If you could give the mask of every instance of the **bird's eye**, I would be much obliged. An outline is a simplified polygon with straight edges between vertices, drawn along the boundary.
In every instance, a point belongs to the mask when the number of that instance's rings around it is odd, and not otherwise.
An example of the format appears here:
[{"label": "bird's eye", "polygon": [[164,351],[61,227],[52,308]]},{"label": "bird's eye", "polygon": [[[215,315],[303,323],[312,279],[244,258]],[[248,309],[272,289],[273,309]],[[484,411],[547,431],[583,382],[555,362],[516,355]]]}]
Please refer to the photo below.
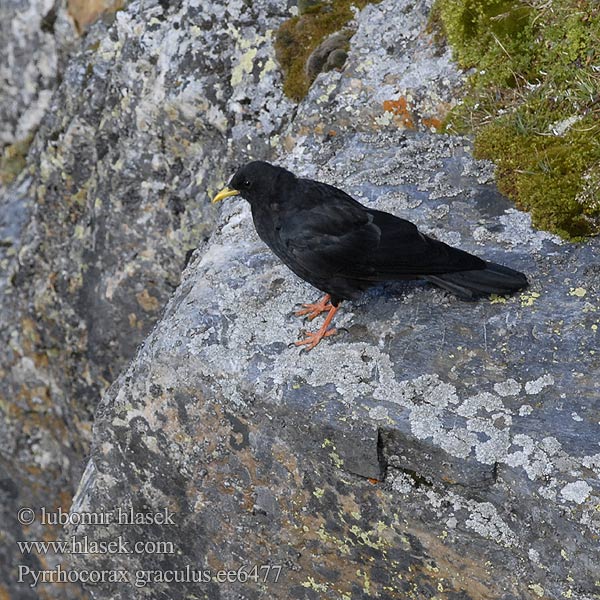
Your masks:
[{"label": "bird's eye", "polygon": [[243,185],[245,186],[243,187],[250,188],[251,186],[251,182],[248,180],[244,180]]}]

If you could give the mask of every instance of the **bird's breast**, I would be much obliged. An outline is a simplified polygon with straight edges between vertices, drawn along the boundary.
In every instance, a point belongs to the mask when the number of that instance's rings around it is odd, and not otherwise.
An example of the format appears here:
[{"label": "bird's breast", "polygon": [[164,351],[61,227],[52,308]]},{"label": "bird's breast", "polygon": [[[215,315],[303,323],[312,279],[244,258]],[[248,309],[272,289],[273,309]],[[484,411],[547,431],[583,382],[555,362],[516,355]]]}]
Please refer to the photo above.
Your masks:
[{"label": "bird's breast", "polygon": [[260,206],[251,206],[254,225],[258,235],[276,254],[280,254],[282,247],[282,243],[280,235],[281,227],[281,222],[279,212],[275,210],[270,210],[269,207]]}]

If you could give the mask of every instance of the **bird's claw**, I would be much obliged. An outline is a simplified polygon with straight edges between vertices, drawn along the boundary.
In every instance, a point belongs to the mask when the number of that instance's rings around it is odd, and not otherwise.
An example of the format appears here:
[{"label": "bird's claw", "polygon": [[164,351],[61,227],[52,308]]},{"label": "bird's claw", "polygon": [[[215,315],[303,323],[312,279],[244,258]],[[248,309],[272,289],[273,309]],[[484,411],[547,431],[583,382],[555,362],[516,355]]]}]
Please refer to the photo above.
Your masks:
[{"label": "bird's claw", "polygon": [[323,312],[330,311],[333,307],[330,301],[330,295],[326,294],[322,299],[315,303],[307,303],[301,305],[301,309],[295,312],[295,316],[299,317],[303,316],[308,315],[308,320],[311,321],[318,316]]},{"label": "bird's claw", "polygon": [[308,320],[311,321],[318,316],[323,312],[329,311],[333,306],[329,303],[326,304],[316,303],[313,304],[302,304],[302,308],[294,313],[296,317],[299,317],[307,315]]},{"label": "bird's claw", "polygon": [[337,333],[337,328],[332,328],[323,332],[320,330],[316,332],[307,333],[304,339],[294,342],[294,346],[306,346],[306,348],[301,348],[301,352],[302,351],[308,352],[318,345],[321,340],[326,337],[329,337]]}]

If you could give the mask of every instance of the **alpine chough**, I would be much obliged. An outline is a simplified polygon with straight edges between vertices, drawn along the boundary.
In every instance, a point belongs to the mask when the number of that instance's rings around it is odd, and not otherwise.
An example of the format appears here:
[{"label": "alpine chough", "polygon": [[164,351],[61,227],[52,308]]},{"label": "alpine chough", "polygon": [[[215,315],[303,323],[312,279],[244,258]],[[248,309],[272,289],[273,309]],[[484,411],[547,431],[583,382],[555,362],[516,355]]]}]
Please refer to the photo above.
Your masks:
[{"label": "alpine chough", "polygon": [[425,279],[464,299],[471,299],[490,294],[508,294],[527,287],[525,275],[513,269],[485,260],[423,234],[413,223],[388,213],[364,206],[340,189],[324,183],[297,177],[286,169],[261,161],[252,161],[240,168],[232,177],[227,187],[214,196],[213,203],[238,194],[250,203],[254,224],[258,235],[281,260],[297,275],[326,294],[320,301],[303,305],[297,316],[307,316],[310,321],[323,312],[328,313],[321,328],[295,343],[311,350],[325,337],[335,334],[336,330],[329,327],[341,301],[357,298],[363,291],[383,281]]}]

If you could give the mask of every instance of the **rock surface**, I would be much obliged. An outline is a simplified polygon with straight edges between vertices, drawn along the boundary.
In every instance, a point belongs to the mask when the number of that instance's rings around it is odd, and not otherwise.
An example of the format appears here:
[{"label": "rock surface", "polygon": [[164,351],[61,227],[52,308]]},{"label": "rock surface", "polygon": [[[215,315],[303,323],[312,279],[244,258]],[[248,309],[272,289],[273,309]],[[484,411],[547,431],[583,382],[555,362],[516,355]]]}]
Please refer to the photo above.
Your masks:
[{"label": "rock surface", "polygon": [[[133,361],[104,398],[97,415],[92,455],[73,506],[73,511],[173,512],[175,521],[162,527],[82,526],[69,528],[69,534],[170,542],[173,555],[79,556],[77,566],[124,569],[140,598],[175,593],[210,598],[559,598],[591,599],[598,596],[599,475],[598,352],[600,272],[598,239],[576,246],[531,228],[529,216],[512,209],[491,184],[491,165],[472,160],[468,140],[430,134],[426,123],[418,132],[402,131],[402,122],[383,108],[383,101],[412,97],[443,99],[461,82],[445,54],[437,55],[423,32],[427,3],[404,12],[390,1],[362,11],[345,72],[320,75],[283,138],[287,152],[279,161],[298,173],[336,184],[364,202],[411,219],[430,235],[527,272],[531,289],[512,298],[466,303],[428,285],[383,285],[341,310],[336,323],[347,331],[305,354],[290,346],[303,323],[292,315],[293,304],[318,297],[318,292],[296,278],[257,240],[246,203],[233,200],[223,206],[217,232],[195,255],[162,318]],[[403,68],[394,71],[394,59],[364,74],[366,82],[356,83],[353,70],[371,42],[373,53],[396,19],[408,14],[414,24],[401,47]],[[127,598],[132,588],[107,584],[95,588],[99,598]],[[167,584],[156,579],[164,570],[179,571],[186,582]],[[206,570],[214,578],[202,584],[190,582],[190,569]],[[241,572],[228,583],[215,580],[219,568]],[[267,565],[256,581],[243,578],[255,566]],[[373,99],[378,82],[388,80],[395,84]],[[415,58],[428,58],[424,73]]]},{"label": "rock surface", "polygon": [[[294,304],[319,295],[277,261],[255,235],[246,203],[233,201],[223,209],[219,229],[203,254],[198,252],[160,322],[101,405],[96,421],[94,453],[73,508],[79,512],[113,510],[158,511],[166,507],[177,514],[176,526],[126,529],[133,539],[169,540],[176,546],[176,557],[118,557],[117,565],[130,572],[195,565],[215,571],[257,564],[283,565],[279,582],[211,584],[201,590],[210,598],[394,598],[398,597],[481,598],[592,597],[597,592],[599,513],[598,332],[600,283],[597,240],[577,248],[530,229],[528,216],[511,209],[487,182],[490,169],[471,160],[467,140],[422,134],[353,134],[326,148],[305,139],[306,162],[291,160],[285,163],[339,185],[363,201],[410,218],[431,234],[529,273],[531,289],[513,298],[466,304],[428,285],[384,286],[345,306],[337,324],[348,330],[305,355],[287,344],[296,339],[302,321],[290,314]],[[73,529],[76,534],[115,537],[122,527]],[[148,586],[137,590],[141,597],[157,597],[170,587]],[[106,587],[98,597],[127,597],[124,589]],[[79,564],[106,568],[107,562],[88,557]],[[178,588],[183,595],[199,588],[189,583]]]},{"label": "rock surface", "polygon": [[[23,530],[15,521],[18,507],[33,504],[67,508],[84,466],[90,442],[93,413],[103,391],[113,381],[159,317],[161,309],[178,284],[187,251],[197,246],[212,230],[215,212],[206,210],[208,193],[230,176],[226,170],[246,155],[269,156],[271,135],[285,125],[291,106],[282,95],[271,45],[272,32],[287,14],[287,7],[268,1],[253,3],[137,2],[92,26],[66,68],[31,147],[26,168],[0,198],[0,277],[2,330],[0,334],[0,426],[3,440],[0,479],[3,492],[0,558],[0,597],[14,582],[15,565],[23,562],[14,541],[54,536],[57,532],[36,524]],[[57,565],[59,556],[26,557],[33,567]],[[36,597],[38,590],[17,586],[14,597]],[[47,586],[48,592],[64,598],[64,588]],[[31,59],[40,69],[44,62],[35,56]]]},{"label": "rock surface", "polygon": [[320,75],[299,107],[289,128],[298,134],[312,132],[327,134],[332,130],[353,131],[395,131],[402,129],[434,130],[459,98],[464,76],[452,62],[450,50],[438,47],[425,31],[431,3],[426,1],[393,3],[384,1],[379,4],[368,5],[357,20],[357,30],[351,41],[351,51],[341,73],[335,70]]},{"label": "rock surface", "polygon": [[63,4],[52,0],[4,0],[0,6],[0,79],[2,86],[0,93],[0,151],[5,146],[26,138],[34,133],[48,108],[52,94],[60,78],[61,65],[66,59],[67,49],[75,37],[75,29]]},{"label": "rock surface", "polygon": [[[320,74],[298,110],[283,98],[271,43],[273,30],[289,13],[287,7],[266,0],[257,3],[135,2],[109,22],[94,25],[68,69],[30,152],[28,168],[2,197],[2,299],[1,369],[3,536],[0,597],[80,597],[78,587],[15,585],[13,562],[26,562],[33,568],[122,569],[130,584],[104,582],[87,588],[96,598],[166,597],[235,598],[571,598],[587,600],[598,596],[599,475],[598,346],[600,266],[598,240],[574,246],[531,228],[528,216],[513,209],[491,186],[491,165],[472,160],[468,140],[429,133],[458,95],[463,76],[424,32],[430,2],[385,1],[361,11],[344,70]],[[254,234],[246,204],[232,200],[218,212],[205,200],[247,156],[267,157],[280,148],[279,162],[301,174],[337,184],[361,200],[414,220],[428,234],[528,272],[532,289],[513,298],[466,304],[428,285],[382,286],[340,310],[338,324],[348,330],[307,355],[288,347],[303,323],[291,315],[293,305],[319,295],[278,263]],[[23,530],[14,523],[18,506],[67,507],[85,462],[94,404],[151,331],[128,369],[114,382],[98,409],[91,455],[71,513],[169,513],[165,526],[79,524],[65,533],[92,541],[167,542],[160,553],[148,545],[137,553],[19,556],[13,540],[52,537],[57,531],[37,524]],[[160,582],[167,572],[190,580],[193,571],[222,569],[240,570],[235,582]],[[161,309],[179,282],[186,249],[201,245],[161,317]]]}]

